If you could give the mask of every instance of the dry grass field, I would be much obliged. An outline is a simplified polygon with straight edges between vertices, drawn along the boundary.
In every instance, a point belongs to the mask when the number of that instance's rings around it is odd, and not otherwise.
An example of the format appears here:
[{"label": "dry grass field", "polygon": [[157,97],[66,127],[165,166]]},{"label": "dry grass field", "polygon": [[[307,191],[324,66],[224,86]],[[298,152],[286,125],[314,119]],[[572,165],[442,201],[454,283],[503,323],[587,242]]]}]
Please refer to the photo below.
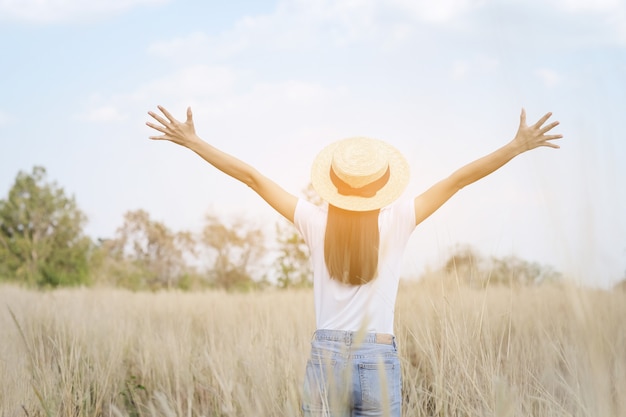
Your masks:
[{"label": "dry grass field", "polygon": [[[108,289],[72,289],[41,293],[5,285],[0,288],[0,417],[30,416],[299,416],[300,388],[314,324],[312,292],[308,290],[232,294],[220,292],[188,293],[175,292],[137,293]],[[403,283],[400,290],[396,318],[396,329],[403,366],[404,416],[561,416],[626,417],[626,292],[590,290],[558,285],[523,288],[493,287],[479,290],[462,287]]]}]

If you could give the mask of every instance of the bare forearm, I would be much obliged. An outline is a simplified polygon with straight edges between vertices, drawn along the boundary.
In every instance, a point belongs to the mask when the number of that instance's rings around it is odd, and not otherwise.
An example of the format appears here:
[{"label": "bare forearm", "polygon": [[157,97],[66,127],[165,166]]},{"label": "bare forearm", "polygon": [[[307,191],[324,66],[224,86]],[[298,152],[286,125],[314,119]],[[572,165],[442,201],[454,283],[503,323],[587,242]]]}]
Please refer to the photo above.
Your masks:
[{"label": "bare forearm", "polygon": [[212,146],[198,137],[192,144],[186,146],[205,160],[219,170],[253,188],[255,180],[254,179],[257,172],[252,166]]},{"label": "bare forearm", "polygon": [[464,166],[453,173],[451,177],[455,185],[458,190],[481,179],[497,170],[503,166],[523,151],[512,142],[495,151]]}]

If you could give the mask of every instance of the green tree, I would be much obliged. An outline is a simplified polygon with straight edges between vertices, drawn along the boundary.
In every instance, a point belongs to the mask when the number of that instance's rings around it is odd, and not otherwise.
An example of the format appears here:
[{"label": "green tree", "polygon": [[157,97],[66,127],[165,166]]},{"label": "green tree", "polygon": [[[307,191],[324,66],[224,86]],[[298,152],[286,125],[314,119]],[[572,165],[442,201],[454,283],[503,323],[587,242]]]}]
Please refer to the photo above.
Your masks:
[{"label": "green tree", "polygon": [[92,249],[90,257],[90,273],[93,283],[97,285],[120,287],[133,290],[140,290],[149,288],[149,279],[143,265],[133,259],[131,254],[124,253],[124,248],[122,242],[117,238],[99,238]]},{"label": "green tree", "polygon": [[253,226],[241,218],[236,219],[231,226],[224,223],[215,214],[208,213],[205,218],[206,222],[202,232],[201,243],[211,253],[213,260],[212,267],[209,272],[209,279],[215,286],[229,290],[244,290],[256,287],[256,281],[253,276],[253,264],[260,260],[266,253],[263,233],[261,229]]},{"label": "green tree", "polygon": [[117,284],[134,289],[149,288],[171,288],[179,286],[180,281],[191,271],[186,262],[186,255],[195,255],[195,241],[190,232],[174,232],[161,222],[152,220],[147,212],[143,210],[127,211],[124,216],[124,223],[117,231],[115,239],[101,242],[101,250],[108,256],[100,257],[104,270],[117,271]]},{"label": "green tree", "polygon": [[[312,286],[312,273],[309,250],[301,236],[292,224],[282,219],[276,225],[276,238],[278,246],[278,255],[273,265],[276,276],[277,286],[281,288],[300,287]],[[314,189],[310,182],[302,191],[305,199],[315,205],[322,206],[324,202]]]},{"label": "green tree", "polygon": [[35,166],[31,173],[19,172],[6,200],[0,200],[0,278],[14,280],[41,287],[84,284],[88,283],[88,254],[91,244],[91,240],[82,233],[87,218],[79,209],[74,198],[66,196],[64,190],[55,183],[47,181],[45,167]]},{"label": "green tree", "polygon": [[278,247],[278,256],[274,263],[274,267],[276,274],[277,286],[281,288],[300,287],[310,286],[312,283],[311,279],[312,273],[309,256],[309,251],[304,241],[293,225],[285,221],[282,221],[276,224],[276,232]]}]

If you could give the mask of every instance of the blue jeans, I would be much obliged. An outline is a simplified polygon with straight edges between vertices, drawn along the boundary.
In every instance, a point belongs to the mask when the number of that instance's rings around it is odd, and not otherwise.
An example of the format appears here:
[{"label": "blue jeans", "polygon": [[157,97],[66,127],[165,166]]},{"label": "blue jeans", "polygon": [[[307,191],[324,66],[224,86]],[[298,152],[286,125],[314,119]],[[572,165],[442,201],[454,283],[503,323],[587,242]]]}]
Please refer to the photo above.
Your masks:
[{"label": "blue jeans", "polygon": [[401,413],[401,373],[395,337],[388,335],[378,335],[373,333],[361,334],[356,332],[332,330],[317,330],[314,334],[312,342],[311,355],[307,362],[303,394],[303,409],[305,417],[345,417],[382,416],[399,417]]}]

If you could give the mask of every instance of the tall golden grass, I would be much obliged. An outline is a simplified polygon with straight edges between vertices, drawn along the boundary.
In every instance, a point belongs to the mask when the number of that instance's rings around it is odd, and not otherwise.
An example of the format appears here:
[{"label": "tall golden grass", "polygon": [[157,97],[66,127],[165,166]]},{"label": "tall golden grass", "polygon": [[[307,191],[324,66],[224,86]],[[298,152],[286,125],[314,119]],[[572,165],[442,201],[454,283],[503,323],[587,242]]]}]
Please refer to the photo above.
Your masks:
[{"label": "tall golden grass", "polygon": [[[0,416],[299,416],[302,380],[314,322],[312,292],[308,290],[229,294],[222,292],[184,293],[179,292],[135,293],[110,289],[68,289],[42,293],[4,285],[0,289]],[[404,416],[626,416],[626,292],[593,290],[560,285],[520,288],[491,287],[484,289],[426,284],[402,283],[396,313],[396,331],[403,367]]]}]

